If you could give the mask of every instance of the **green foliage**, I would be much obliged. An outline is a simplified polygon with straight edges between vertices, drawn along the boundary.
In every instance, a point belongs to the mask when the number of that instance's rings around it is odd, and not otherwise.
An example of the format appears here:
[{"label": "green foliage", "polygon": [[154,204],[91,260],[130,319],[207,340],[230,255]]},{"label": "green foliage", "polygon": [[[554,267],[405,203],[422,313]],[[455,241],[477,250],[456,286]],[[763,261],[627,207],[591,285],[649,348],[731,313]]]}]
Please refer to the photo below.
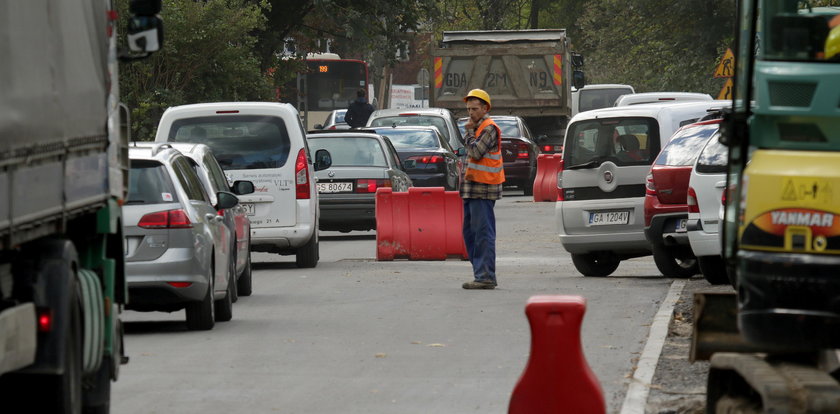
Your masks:
[{"label": "green foliage", "polygon": [[[147,59],[121,65],[120,85],[124,101],[131,107],[132,135],[141,140],[153,138],[157,123],[164,110],[170,106],[202,102],[257,100],[265,100],[274,97],[270,78],[264,74],[253,51],[256,40],[252,33],[264,24],[262,9],[265,5],[244,0],[208,0],[199,2],[188,0],[165,0],[161,16],[164,22],[164,48]],[[118,0],[118,9],[127,16],[127,0]]]}]

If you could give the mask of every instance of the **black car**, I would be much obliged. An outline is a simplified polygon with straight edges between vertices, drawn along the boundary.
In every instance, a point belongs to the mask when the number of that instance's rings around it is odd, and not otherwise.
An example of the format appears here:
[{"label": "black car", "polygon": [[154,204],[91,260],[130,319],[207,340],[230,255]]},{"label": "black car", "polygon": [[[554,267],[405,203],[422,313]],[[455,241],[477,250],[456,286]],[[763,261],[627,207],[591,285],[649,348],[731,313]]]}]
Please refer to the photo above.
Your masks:
[{"label": "black car", "polygon": [[415,187],[443,187],[448,191],[455,191],[460,189],[460,175],[462,168],[462,161],[437,128],[431,127],[391,127],[369,128],[376,132],[389,138],[396,149],[406,171],[409,175]]},{"label": "black car", "polygon": [[[502,136],[502,151],[505,176],[505,186],[515,186],[523,190],[525,195],[533,195],[533,184],[536,176],[537,164],[537,158],[541,151],[540,147],[534,142],[531,132],[521,117],[515,116],[490,116],[501,130]],[[462,118],[458,120],[459,127],[463,130],[468,118]]]}]

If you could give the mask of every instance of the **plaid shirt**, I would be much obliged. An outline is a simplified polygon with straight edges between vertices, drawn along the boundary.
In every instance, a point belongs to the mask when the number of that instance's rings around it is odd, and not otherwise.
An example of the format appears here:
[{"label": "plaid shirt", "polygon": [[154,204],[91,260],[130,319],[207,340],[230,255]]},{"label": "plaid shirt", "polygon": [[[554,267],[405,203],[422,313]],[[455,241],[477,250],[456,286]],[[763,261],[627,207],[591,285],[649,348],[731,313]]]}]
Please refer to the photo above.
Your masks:
[{"label": "plaid shirt", "polygon": [[[475,130],[466,130],[465,145],[467,156],[477,160],[483,158],[485,154],[497,149],[498,139],[496,128],[486,127],[478,138],[475,137]],[[480,199],[497,200],[502,198],[502,184],[489,184],[476,182],[464,179],[463,173],[462,176],[460,194],[462,198]],[[490,117],[486,114],[479,124]],[[466,172],[466,164],[463,171]]]}]

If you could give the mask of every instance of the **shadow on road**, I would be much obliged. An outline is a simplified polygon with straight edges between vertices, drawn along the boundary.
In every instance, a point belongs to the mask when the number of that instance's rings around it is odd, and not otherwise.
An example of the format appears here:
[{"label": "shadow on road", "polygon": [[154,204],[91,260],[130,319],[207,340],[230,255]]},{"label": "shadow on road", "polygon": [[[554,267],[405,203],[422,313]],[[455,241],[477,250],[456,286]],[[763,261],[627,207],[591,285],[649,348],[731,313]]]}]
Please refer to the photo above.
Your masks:
[{"label": "shadow on road", "polygon": [[323,240],[349,241],[355,240],[376,240],[376,234],[365,234],[363,235],[320,235],[318,239]]},{"label": "shadow on road", "polygon": [[265,270],[288,269],[297,269],[295,262],[252,262],[252,268],[255,270]]},{"label": "shadow on road", "polygon": [[137,322],[123,322],[124,329],[126,334],[141,334],[167,332],[187,332],[188,330],[185,321],[139,321]]}]

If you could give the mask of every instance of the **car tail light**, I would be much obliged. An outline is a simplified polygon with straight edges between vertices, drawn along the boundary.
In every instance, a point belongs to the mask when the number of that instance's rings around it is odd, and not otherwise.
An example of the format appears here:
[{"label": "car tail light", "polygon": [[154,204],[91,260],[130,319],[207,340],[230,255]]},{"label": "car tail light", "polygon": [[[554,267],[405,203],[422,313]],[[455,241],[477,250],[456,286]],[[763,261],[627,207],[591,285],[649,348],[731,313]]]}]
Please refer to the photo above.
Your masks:
[{"label": "car tail light", "polygon": [[518,143],[518,148],[517,159],[529,159],[528,146],[525,144],[520,143],[519,145]]},{"label": "car tail light", "polygon": [[549,145],[544,145],[542,149],[543,151],[548,152],[553,150],[553,146]]},{"label": "car tail light", "polygon": [[646,177],[645,191],[646,195],[656,195],[656,188],[654,180],[652,173],[649,173]]},{"label": "car tail light", "polygon": [[166,282],[171,286],[177,288],[185,288],[190,286],[193,284],[190,282]]},{"label": "car tail light", "polygon": [[52,331],[54,318],[52,310],[48,308],[38,308],[36,314],[37,312],[37,327],[39,332],[48,332]]},{"label": "car tail light", "polygon": [[687,205],[689,213],[699,213],[699,209],[696,192],[692,187],[689,187],[687,193]]},{"label": "car tail light", "polygon": [[151,229],[174,228],[191,228],[192,224],[184,209],[177,209],[175,210],[171,210],[149,213],[143,216],[138,223],[138,227]]},{"label": "car tail light", "polygon": [[307,160],[304,148],[301,148],[297,156],[295,167],[296,197],[296,199],[309,199],[310,197],[309,173]]},{"label": "car tail light", "polygon": [[363,179],[358,179],[357,182],[355,192],[358,193],[375,193],[378,187],[391,187],[391,180]]},{"label": "car tail light", "polygon": [[557,173],[557,184],[558,194],[557,201],[564,201],[564,191],[562,181],[562,176],[564,165],[564,161],[561,159],[558,166]]},{"label": "car tail light", "polygon": [[436,155],[430,156],[413,156],[408,158],[409,160],[413,160],[417,163],[428,164],[440,164],[444,163],[445,159],[444,157]]},{"label": "car tail light", "polygon": [[334,125],[332,126],[331,126],[327,129],[331,130],[335,130],[336,128],[336,126]]}]

